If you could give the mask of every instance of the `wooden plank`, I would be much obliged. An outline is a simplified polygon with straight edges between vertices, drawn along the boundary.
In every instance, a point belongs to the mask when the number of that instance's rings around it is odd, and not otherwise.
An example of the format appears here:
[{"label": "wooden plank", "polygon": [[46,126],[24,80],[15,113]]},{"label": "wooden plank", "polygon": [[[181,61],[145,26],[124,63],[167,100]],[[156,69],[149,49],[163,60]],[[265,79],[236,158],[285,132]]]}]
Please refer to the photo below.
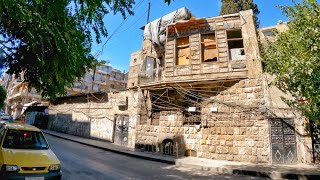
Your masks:
[{"label": "wooden plank", "polygon": [[219,68],[210,68],[208,69],[202,69],[202,72],[205,73],[218,73],[219,72]]},{"label": "wooden plank", "polygon": [[217,39],[218,44],[221,43],[226,43],[226,38],[220,38],[222,39]]},{"label": "wooden plank", "polygon": [[217,39],[226,39],[226,35],[224,34],[219,34],[221,35],[217,35]]},{"label": "wooden plank", "polygon": [[225,53],[223,52],[228,53],[228,49],[225,47],[223,48],[219,48],[219,53]]},{"label": "wooden plank", "polygon": [[200,54],[196,55],[192,55],[191,57],[191,61],[195,60],[199,60],[200,58]]},{"label": "wooden plank", "polygon": [[172,53],[168,54],[165,54],[166,59],[170,59],[174,57],[174,54]]},{"label": "wooden plank", "polygon": [[219,51],[219,58],[222,57],[227,57],[229,55],[227,54],[229,53],[225,52],[220,53]]},{"label": "wooden plank", "polygon": [[177,58],[177,65],[186,65],[190,64],[190,52],[189,48],[180,48],[182,49],[178,49],[177,56],[178,60]]},{"label": "wooden plank", "polygon": [[226,42],[222,42],[217,44],[218,46],[218,48],[227,48],[227,43]]},{"label": "wooden plank", "polygon": [[203,61],[211,61],[213,59],[217,59],[218,55],[218,50],[214,48],[204,48],[203,51]]},{"label": "wooden plank", "polygon": [[215,32],[217,33],[215,34],[220,35],[225,35],[225,31],[221,30]]},{"label": "wooden plank", "polygon": [[192,46],[191,49],[191,51],[198,51],[199,50],[199,46]]}]

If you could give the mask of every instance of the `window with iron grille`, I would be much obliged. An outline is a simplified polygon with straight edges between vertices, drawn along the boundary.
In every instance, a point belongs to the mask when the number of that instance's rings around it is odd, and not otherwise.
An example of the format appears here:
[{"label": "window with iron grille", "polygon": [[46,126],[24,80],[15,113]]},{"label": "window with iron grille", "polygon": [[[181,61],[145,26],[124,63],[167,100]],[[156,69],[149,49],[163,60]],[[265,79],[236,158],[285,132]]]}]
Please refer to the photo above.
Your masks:
[{"label": "window with iron grille", "polygon": [[186,125],[197,125],[201,124],[201,117],[200,112],[191,112],[185,111],[183,114],[183,124]]},{"label": "window with iron grille", "polygon": [[163,150],[162,148],[162,153],[166,155],[173,155],[171,156],[175,155],[175,151],[176,151],[174,147],[174,142],[170,139],[166,139],[162,142]]}]

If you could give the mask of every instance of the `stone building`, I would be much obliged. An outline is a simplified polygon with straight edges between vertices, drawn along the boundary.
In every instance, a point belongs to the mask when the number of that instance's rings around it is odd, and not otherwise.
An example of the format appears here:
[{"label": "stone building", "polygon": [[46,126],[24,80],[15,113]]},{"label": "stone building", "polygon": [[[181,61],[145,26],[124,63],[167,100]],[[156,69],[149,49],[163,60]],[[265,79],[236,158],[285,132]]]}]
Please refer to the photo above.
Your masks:
[{"label": "stone building", "polygon": [[119,145],[131,147],[134,147],[135,143],[135,130],[134,132],[137,117],[138,95],[136,92],[130,90],[126,91],[120,91],[105,93],[93,93],[69,96],[57,98],[57,100],[52,102],[49,108],[49,116],[48,129],[78,136],[112,142]]},{"label": "stone building", "polygon": [[128,79],[128,87],[138,93],[139,99],[135,147],[140,149],[178,156],[193,156],[212,159],[261,163],[283,163],[290,164],[311,162],[312,147],[310,137],[305,129],[307,122],[300,113],[286,106],[281,100],[281,92],[274,87],[268,87],[267,75],[263,73],[259,55],[257,35],[251,10],[241,11],[240,13],[208,18],[194,18],[187,9],[183,8],[145,25],[142,50],[132,54]]}]

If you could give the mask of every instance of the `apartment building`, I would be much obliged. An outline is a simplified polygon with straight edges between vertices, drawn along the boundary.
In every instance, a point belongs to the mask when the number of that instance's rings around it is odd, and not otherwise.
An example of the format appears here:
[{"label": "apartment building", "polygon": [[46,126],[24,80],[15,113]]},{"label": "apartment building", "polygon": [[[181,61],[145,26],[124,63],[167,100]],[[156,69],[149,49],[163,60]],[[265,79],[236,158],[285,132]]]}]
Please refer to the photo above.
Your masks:
[{"label": "apartment building", "polygon": [[22,112],[24,107],[31,105],[33,103],[41,103],[41,95],[33,88],[29,89],[27,83],[23,82],[24,81],[20,78],[22,77],[17,77],[14,75],[10,75],[6,74],[2,76],[1,81],[1,85],[7,90],[6,107],[5,111],[9,114],[15,119],[20,118],[21,112]]},{"label": "apartment building", "polygon": [[66,88],[67,94],[68,95],[73,95],[92,92],[104,92],[116,90],[122,90],[126,89],[127,85],[127,81],[128,77],[127,73],[121,71],[113,68],[109,65],[105,64],[103,65],[99,65],[95,70],[91,69],[85,73],[84,77],[80,80],[78,81],[73,83],[73,87],[71,88]]},{"label": "apartment building", "polygon": [[[92,93],[99,92],[104,92],[116,90],[122,90],[126,89],[127,81],[127,74],[111,67],[110,65],[99,65],[94,72],[94,70],[89,70],[80,81],[74,83],[72,88],[66,88],[67,96],[73,95],[77,95],[92,92]],[[20,117],[26,107],[34,104],[38,104],[43,103],[41,96],[34,88],[28,89],[28,83],[24,82],[21,78],[13,75],[4,74],[1,79],[1,84],[7,91],[6,108],[6,112],[13,116],[15,119]],[[94,74],[94,79],[92,78]]]}]

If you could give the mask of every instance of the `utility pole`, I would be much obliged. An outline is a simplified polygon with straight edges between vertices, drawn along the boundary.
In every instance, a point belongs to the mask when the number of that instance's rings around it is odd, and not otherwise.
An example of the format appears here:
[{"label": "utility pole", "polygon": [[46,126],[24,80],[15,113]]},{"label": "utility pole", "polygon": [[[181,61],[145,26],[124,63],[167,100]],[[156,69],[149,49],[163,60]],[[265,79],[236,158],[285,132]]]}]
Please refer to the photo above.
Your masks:
[{"label": "utility pole", "polygon": [[148,4],[148,8],[147,21],[147,25],[149,23],[150,9],[150,0],[149,0]]}]

